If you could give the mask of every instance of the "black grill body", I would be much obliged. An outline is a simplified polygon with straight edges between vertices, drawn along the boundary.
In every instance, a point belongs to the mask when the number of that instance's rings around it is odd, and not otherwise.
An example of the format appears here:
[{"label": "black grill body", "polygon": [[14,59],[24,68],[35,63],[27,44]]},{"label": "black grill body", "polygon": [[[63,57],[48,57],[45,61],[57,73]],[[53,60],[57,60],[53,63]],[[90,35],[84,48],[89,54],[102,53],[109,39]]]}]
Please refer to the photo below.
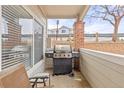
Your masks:
[{"label": "black grill body", "polygon": [[68,74],[72,72],[72,58],[53,58],[53,75],[66,74]]},{"label": "black grill body", "polygon": [[79,52],[74,51],[73,52],[71,47],[66,49],[65,51],[63,48],[62,48],[58,50],[57,47],[54,47],[54,48],[53,52],[46,52],[45,54],[47,58],[53,58],[53,75],[55,75],[68,74],[74,72],[72,70],[74,66],[75,68],[74,63],[74,59],[77,59],[75,58],[79,59]]}]

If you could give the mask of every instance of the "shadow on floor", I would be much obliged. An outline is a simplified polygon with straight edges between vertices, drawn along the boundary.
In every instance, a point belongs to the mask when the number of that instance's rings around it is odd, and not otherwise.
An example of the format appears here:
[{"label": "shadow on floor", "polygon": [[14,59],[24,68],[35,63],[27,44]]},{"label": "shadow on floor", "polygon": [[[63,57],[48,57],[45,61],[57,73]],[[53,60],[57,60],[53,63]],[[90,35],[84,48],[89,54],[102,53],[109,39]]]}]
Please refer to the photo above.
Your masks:
[{"label": "shadow on floor", "polygon": [[[72,77],[68,75],[56,75],[52,76],[52,69],[48,69],[44,72],[46,72],[50,73],[51,83],[50,89],[51,88],[90,88],[91,87],[87,81],[81,74],[79,71],[74,71],[74,77]],[[47,81],[47,85],[45,88],[49,88],[49,87],[48,84],[49,85]],[[38,87],[42,87],[43,88],[42,84],[39,84]]]}]

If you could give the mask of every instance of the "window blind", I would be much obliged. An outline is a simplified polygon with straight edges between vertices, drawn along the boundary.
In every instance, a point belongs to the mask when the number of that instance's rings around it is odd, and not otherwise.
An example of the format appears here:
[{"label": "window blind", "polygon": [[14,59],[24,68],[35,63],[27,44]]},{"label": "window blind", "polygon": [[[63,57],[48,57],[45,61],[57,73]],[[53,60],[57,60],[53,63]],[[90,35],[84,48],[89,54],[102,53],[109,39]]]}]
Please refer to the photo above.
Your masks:
[{"label": "window blind", "polygon": [[[29,44],[28,40],[31,40],[31,37],[32,39],[32,34],[26,34],[22,32],[24,32],[23,30],[25,29],[22,29],[23,25],[20,25],[20,19],[30,19],[32,18],[28,12],[21,6],[11,5],[12,6],[8,5],[3,5],[2,8],[2,69],[4,69],[19,63],[24,63],[26,67],[27,67],[31,65],[31,52],[32,46],[31,41],[30,42]],[[27,39],[26,40],[25,42],[23,38]],[[28,25],[27,26],[28,28]]]}]

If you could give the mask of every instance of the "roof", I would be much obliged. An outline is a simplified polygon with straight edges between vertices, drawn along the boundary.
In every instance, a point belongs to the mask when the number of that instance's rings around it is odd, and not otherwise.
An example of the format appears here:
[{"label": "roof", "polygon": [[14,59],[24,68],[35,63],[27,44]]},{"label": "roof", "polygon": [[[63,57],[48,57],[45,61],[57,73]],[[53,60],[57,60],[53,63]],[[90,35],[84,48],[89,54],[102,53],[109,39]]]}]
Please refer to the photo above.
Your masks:
[{"label": "roof", "polygon": [[[63,25],[64,26],[59,27],[58,30],[59,29],[65,28],[70,30],[72,29],[68,27]],[[47,29],[50,31],[56,31],[58,29],[56,28],[52,28],[54,29]]]},{"label": "roof", "polygon": [[51,19],[56,19],[54,18],[58,19],[56,18],[62,19],[60,18],[64,19],[68,19],[77,18],[77,16],[81,19],[83,19],[89,8],[89,6],[87,5],[40,5],[40,7],[43,13],[45,14],[46,18]]},{"label": "roof", "polygon": [[72,29],[68,27],[63,25],[63,27],[62,25],[59,29],[65,28],[68,29]]}]

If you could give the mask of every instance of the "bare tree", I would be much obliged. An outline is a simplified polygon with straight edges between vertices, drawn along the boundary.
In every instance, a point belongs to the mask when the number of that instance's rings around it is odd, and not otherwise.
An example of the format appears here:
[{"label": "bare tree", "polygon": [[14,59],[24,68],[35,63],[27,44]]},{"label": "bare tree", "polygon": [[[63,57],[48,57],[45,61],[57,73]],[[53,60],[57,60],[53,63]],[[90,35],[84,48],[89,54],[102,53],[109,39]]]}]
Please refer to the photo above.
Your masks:
[{"label": "bare tree", "polygon": [[112,41],[115,42],[117,41],[118,27],[119,29],[120,22],[121,20],[124,16],[124,6],[118,5],[100,5],[98,6],[93,6],[91,12],[89,16],[95,18],[99,18],[103,20],[108,21],[114,28],[114,32],[112,37]]}]

